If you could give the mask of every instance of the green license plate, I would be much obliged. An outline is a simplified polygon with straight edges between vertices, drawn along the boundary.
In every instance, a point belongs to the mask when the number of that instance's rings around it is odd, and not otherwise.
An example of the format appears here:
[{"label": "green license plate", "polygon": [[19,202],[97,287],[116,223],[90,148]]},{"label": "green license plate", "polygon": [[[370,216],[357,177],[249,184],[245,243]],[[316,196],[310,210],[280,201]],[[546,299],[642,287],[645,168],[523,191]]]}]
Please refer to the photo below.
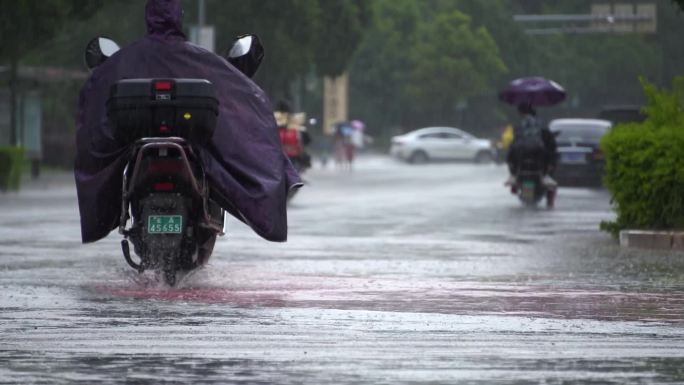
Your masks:
[{"label": "green license plate", "polygon": [[149,215],[148,218],[148,234],[178,234],[182,233],[182,225],[183,219],[181,215]]},{"label": "green license plate", "polygon": [[534,198],[535,190],[535,184],[536,183],[527,181],[522,183],[522,197],[525,199],[532,199]]}]

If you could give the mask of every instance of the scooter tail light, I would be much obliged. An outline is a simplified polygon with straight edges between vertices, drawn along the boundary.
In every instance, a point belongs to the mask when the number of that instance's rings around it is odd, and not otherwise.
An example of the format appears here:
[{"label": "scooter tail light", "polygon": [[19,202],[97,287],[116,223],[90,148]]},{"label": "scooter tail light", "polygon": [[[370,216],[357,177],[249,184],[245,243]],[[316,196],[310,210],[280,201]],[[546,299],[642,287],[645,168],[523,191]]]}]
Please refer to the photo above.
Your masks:
[{"label": "scooter tail light", "polygon": [[155,82],[154,87],[156,91],[168,91],[172,90],[173,84],[172,82],[168,81],[157,81],[159,82]]},{"label": "scooter tail light", "polygon": [[163,182],[161,183],[155,183],[154,186],[154,190],[157,191],[173,191],[175,188],[175,184],[168,182]]}]

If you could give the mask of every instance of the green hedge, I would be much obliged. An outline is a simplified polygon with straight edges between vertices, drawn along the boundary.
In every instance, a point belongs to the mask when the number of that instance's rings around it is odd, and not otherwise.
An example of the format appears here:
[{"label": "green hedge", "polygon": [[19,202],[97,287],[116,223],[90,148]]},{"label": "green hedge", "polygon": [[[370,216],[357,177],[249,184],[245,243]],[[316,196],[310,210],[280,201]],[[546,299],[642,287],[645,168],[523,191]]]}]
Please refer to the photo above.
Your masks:
[{"label": "green hedge", "polygon": [[604,182],[612,196],[617,215],[616,222],[603,222],[601,228],[616,234],[623,229],[684,229],[684,78],[676,78],[672,90],[660,90],[642,80],[648,103],[644,110],[648,119],[644,123],[618,125],[602,139],[601,146],[606,158],[606,164]]},{"label": "green hedge", "polygon": [[20,186],[22,173],[22,169],[24,158],[24,152],[23,148],[17,147],[0,147],[0,191],[18,190]]}]

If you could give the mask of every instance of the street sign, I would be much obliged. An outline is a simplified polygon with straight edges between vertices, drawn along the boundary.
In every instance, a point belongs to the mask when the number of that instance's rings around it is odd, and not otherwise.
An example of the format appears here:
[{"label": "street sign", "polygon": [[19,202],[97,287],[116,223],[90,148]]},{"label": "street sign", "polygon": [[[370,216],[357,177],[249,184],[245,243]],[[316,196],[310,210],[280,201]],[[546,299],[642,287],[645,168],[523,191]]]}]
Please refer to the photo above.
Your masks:
[{"label": "street sign", "polygon": [[337,77],[325,77],[324,82],[324,124],[323,128],[326,135],[334,135],[334,124],[348,120],[348,74],[345,73]]},{"label": "street sign", "polygon": [[634,17],[634,4],[615,4],[613,7],[613,15],[616,21],[613,26],[613,32],[620,33],[629,33],[634,32],[634,24],[628,20]]},{"label": "street sign", "polygon": [[636,16],[644,20],[637,23],[636,28],[637,33],[657,33],[657,8],[655,4],[636,4]]},{"label": "street sign", "polygon": [[549,14],[527,15],[513,15],[514,21],[528,25],[525,29],[526,33],[532,35],[567,34],[586,34],[609,33],[619,34],[632,33],[648,34],[657,32],[657,7],[655,3],[618,3],[614,4],[606,3],[591,4],[590,14]]}]

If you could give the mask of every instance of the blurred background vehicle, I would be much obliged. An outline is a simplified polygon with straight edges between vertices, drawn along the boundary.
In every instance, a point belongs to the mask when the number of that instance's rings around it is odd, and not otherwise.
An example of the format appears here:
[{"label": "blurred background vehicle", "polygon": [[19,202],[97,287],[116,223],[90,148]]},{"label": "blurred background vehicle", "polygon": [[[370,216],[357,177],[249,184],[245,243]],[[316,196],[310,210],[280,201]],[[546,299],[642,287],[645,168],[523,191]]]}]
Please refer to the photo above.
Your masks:
[{"label": "blurred background vehicle", "polygon": [[496,160],[499,165],[506,162],[507,155],[511,144],[513,140],[513,127],[510,123],[504,127],[499,139],[496,144]]},{"label": "blurred background vehicle", "polygon": [[469,160],[479,163],[489,163],[495,159],[496,152],[490,140],[478,138],[467,132],[457,128],[447,127],[428,127],[412,131],[403,135],[396,136],[392,138],[390,154],[395,157],[413,164],[420,164],[438,160]]},{"label": "blurred background vehicle", "polygon": [[554,177],[561,186],[601,186],[605,161],[599,146],[600,140],[612,127],[612,123],[608,120],[596,119],[557,119],[550,122],[549,128],[556,136],[559,157]]},{"label": "blurred background vehicle", "polygon": [[646,117],[642,110],[644,106],[638,105],[612,105],[608,106],[604,106],[601,110],[598,117],[600,119],[611,121],[615,125],[622,123],[639,123],[644,121]]}]

